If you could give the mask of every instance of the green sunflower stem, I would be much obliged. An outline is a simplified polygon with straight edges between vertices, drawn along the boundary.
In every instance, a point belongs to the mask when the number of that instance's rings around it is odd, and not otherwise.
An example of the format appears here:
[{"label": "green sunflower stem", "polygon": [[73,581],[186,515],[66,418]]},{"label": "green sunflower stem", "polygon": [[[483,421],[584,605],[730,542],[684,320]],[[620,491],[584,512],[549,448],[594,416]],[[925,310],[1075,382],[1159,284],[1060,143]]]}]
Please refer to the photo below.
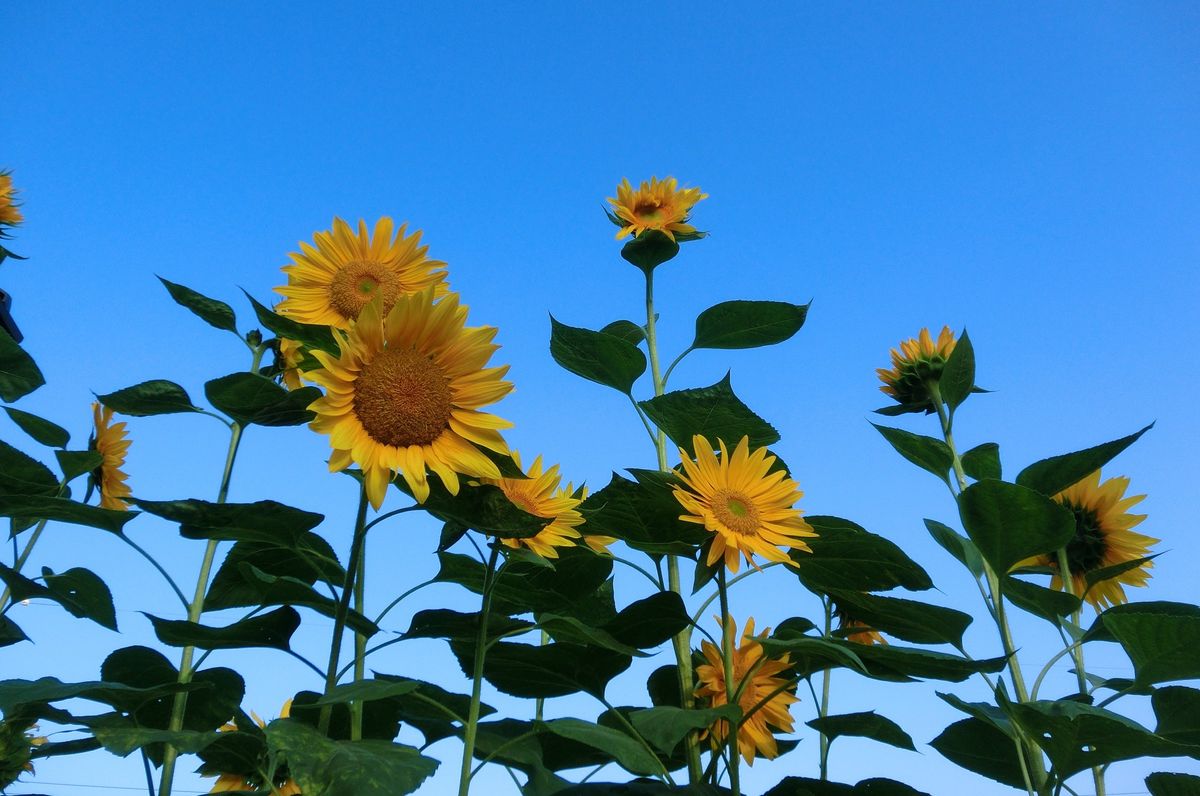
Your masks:
[{"label": "green sunflower stem", "polygon": [[[672,638],[672,645],[676,657],[682,708],[689,709],[694,708],[694,677],[691,655],[691,626],[685,628]],[[653,269],[645,269],[646,338],[655,396],[663,395],[664,381],[661,370],[657,340],[653,288]],[[703,778],[698,739],[695,732],[689,732],[686,736],[686,751],[690,784],[699,784]],[[683,598],[678,557],[674,555],[667,555],[668,589]],[[661,429],[657,429],[654,438],[659,471],[669,472],[666,435]]]},{"label": "green sunflower stem", "polygon": [[[1076,672],[1078,691],[1081,696],[1087,696],[1088,692],[1083,645],[1077,642],[1068,647],[1071,653]],[[1059,576],[1066,591],[1073,596],[1082,599],[1082,595],[1076,594],[1075,584],[1071,571],[1066,547],[1057,550],[1057,559],[1059,570]],[[1105,796],[1106,792],[1103,766],[1095,766],[1091,768],[1096,796]],[[1073,615],[1074,624],[1079,625],[1081,616],[1081,610],[1076,610]]]},{"label": "green sunflower stem", "polygon": [[[535,721],[539,722],[543,721],[544,715],[544,698],[538,697],[535,703]],[[539,640],[540,646],[546,646],[550,641],[549,633],[543,628],[540,632],[540,638]]]},{"label": "green sunflower stem", "polygon": [[[722,560],[717,574],[722,626],[722,641],[721,648],[727,704],[734,705],[739,703],[739,685],[735,680],[734,653],[736,642],[734,635],[734,624],[729,613],[726,568]],[[728,768],[730,788],[734,796],[740,796],[740,755],[738,739],[741,722],[730,719],[727,737],[729,759]]]},{"label": "green sunflower stem", "polygon": [[[987,594],[991,601],[995,619],[1017,698],[1022,703],[1030,701],[1021,667],[1016,656],[1016,649],[1007,619],[999,576],[985,560],[983,564],[988,586]],[[955,444],[952,432],[953,417],[947,410],[936,379],[931,379],[925,384],[939,419],[944,440],[952,455],[952,468],[955,474],[959,495],[968,486],[960,455]],[[1023,752],[1020,762],[1023,768],[1027,766],[1032,778],[1033,790],[1040,794],[1049,793],[1050,781],[1040,747],[1017,730],[1022,737],[1018,749]]]},{"label": "green sunflower stem", "polygon": [[[366,559],[366,533],[364,529],[358,569],[354,586],[354,609],[361,615],[365,615],[365,581]],[[359,682],[365,679],[365,667],[367,638],[362,632],[356,632],[354,644],[354,682]],[[362,734],[364,703],[360,700],[354,700],[351,704],[351,740],[361,740]]]},{"label": "green sunflower stem", "polygon": [[[829,713],[831,682],[831,668],[825,668],[822,673],[822,691],[821,700],[818,707],[818,717],[824,719]],[[825,733],[820,733],[819,764],[820,780],[828,780],[828,762],[831,740]],[[830,639],[832,632],[832,601],[827,597],[822,597],[824,616],[824,627],[823,638]]]},{"label": "green sunflower stem", "polygon": [[[41,520],[34,529],[24,548],[16,559],[13,568],[14,572],[19,574],[31,554],[33,549],[46,526],[48,520]],[[11,595],[11,588],[6,586],[0,597],[0,614],[8,606]]]},{"label": "green sunflower stem", "polygon": [[492,548],[484,578],[481,609],[475,647],[472,674],[472,692],[467,720],[463,730],[463,739],[464,745],[458,792],[458,796],[468,796],[472,774],[472,763],[480,710],[484,662],[487,648],[489,617],[496,570],[500,551],[497,543]]},{"label": "green sunflower stem", "polygon": [[[204,602],[219,541],[212,539],[207,542],[196,584],[194,595],[188,609],[188,622],[198,622],[203,612]],[[226,503],[233,469],[243,432],[243,427],[237,423],[231,425],[231,436],[217,499],[217,504]],[[179,751],[169,743],[165,746],[160,777],[159,796],[171,796],[174,775]],[[177,732],[182,729],[187,702],[187,691],[181,691],[175,695],[168,725],[168,731]],[[181,686],[190,683],[194,673],[193,664],[195,647],[190,645],[183,648],[177,681]],[[252,370],[256,370],[262,354],[260,349],[255,352]]]},{"label": "green sunflower stem", "polygon": [[[367,530],[366,517],[369,502],[364,482],[360,487],[359,500],[350,552],[340,598],[335,613],[324,692],[327,696],[336,686],[338,679],[338,665],[345,627],[352,595],[357,593],[356,583],[363,555]],[[321,710],[318,723],[318,730],[323,734],[327,734],[332,714],[332,705],[324,705]],[[360,703],[354,702],[352,706],[352,718],[357,703],[361,707]],[[356,675],[357,677],[358,651],[356,647]],[[361,712],[359,718],[359,730],[361,734]]]}]

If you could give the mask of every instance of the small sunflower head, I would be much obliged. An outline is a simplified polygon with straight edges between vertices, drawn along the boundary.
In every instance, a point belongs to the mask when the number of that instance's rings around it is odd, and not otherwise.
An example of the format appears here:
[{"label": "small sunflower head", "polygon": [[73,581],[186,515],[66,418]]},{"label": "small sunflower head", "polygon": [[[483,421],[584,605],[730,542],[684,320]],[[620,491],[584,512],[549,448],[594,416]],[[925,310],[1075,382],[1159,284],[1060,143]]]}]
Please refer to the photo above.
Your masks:
[{"label": "small sunflower head", "polygon": [[[544,558],[550,559],[559,558],[558,548],[572,547],[584,540],[578,528],[585,522],[577,507],[582,503],[582,497],[577,497],[571,483],[562,488],[558,464],[543,470],[542,456],[537,456],[527,471],[527,478],[483,478],[482,482],[499,487],[511,503],[527,513],[553,520],[534,536],[519,538],[500,538],[501,543],[512,549],[526,548]],[[520,466],[519,454],[513,450],[513,459]]]},{"label": "small sunflower head", "polygon": [[661,181],[654,177],[647,181],[643,181],[636,190],[627,179],[623,179],[617,190],[617,196],[608,198],[611,209],[608,213],[610,220],[620,228],[615,237],[619,240],[632,235],[637,238],[648,232],[660,233],[673,242],[696,239],[705,235],[689,223],[691,210],[698,202],[708,197],[698,188],[679,188],[675,178],[668,177]]},{"label": "small sunflower head", "polygon": [[129,506],[125,499],[131,495],[131,490],[126,482],[128,475],[122,470],[130,444],[125,422],[112,423],[113,410],[94,401],[93,406],[94,429],[89,448],[101,455],[101,464],[91,473],[92,483],[100,492],[100,507],[115,510],[128,510]]},{"label": "small sunflower head", "polygon": [[18,205],[15,200],[17,192],[13,187],[10,172],[0,172],[0,236],[3,236],[3,227],[21,224],[24,220]]},{"label": "small sunflower head", "polygon": [[898,349],[891,350],[892,368],[876,370],[883,384],[880,389],[898,402],[906,411],[932,413],[935,409],[930,392],[929,385],[938,381],[949,358],[955,347],[956,342],[953,332],[946,325],[935,342],[927,328],[922,329],[917,338],[903,341]]}]

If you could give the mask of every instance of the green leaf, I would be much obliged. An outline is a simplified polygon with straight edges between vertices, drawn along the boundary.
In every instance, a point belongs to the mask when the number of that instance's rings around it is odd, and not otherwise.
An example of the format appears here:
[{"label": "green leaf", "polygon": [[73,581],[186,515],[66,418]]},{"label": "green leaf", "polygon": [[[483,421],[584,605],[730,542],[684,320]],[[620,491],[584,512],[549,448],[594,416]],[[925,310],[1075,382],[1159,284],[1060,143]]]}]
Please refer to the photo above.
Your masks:
[{"label": "green leaf", "polygon": [[[429,480],[431,490],[421,508],[439,520],[463,526],[486,534],[508,539],[529,538],[539,533],[553,520],[528,513],[510,501],[501,488],[488,484],[475,486],[463,485],[457,495],[451,495],[437,477],[430,475]],[[412,492],[404,478],[398,478],[394,482],[400,490],[411,496]]]},{"label": "green leaf", "polygon": [[67,430],[50,421],[33,414],[11,407],[5,407],[5,411],[13,422],[33,439],[41,444],[50,447],[63,448],[69,443],[70,435]]},{"label": "green leaf", "polygon": [[695,337],[691,347],[695,349],[741,349],[772,345],[788,340],[804,325],[809,306],[777,301],[737,301],[721,302],[703,312],[697,317]]},{"label": "green leaf", "polygon": [[349,703],[353,701],[371,701],[392,698],[412,693],[418,690],[423,683],[414,680],[400,681],[379,680],[375,679],[348,683],[337,686],[312,704],[318,706]]},{"label": "green leaf", "polygon": [[1010,711],[1013,718],[1038,744],[1046,753],[1058,774],[1064,778],[1089,768],[1106,765],[1112,762],[1142,757],[1166,757],[1182,755],[1196,749],[1157,736],[1131,720],[1110,711],[1073,701],[1038,701],[1010,704]]},{"label": "green leaf", "polygon": [[45,383],[44,377],[34,361],[6,331],[0,329],[0,399],[9,403],[14,402],[37,389]]},{"label": "green leaf", "polygon": [[999,454],[999,446],[995,443],[984,443],[969,450],[961,456],[961,461],[965,474],[976,480],[991,479],[999,480],[1003,476]]},{"label": "green leaf", "polygon": [[[314,589],[310,580],[265,572],[247,561],[250,556],[243,550],[234,559],[237,544],[212,583],[204,608],[206,612],[232,607],[253,606],[275,606],[286,605],[307,607],[333,619],[337,612],[337,602]],[[379,632],[379,627],[356,610],[349,609],[346,616],[347,626],[357,633],[369,637]],[[276,550],[284,555],[296,555],[293,551]],[[228,574],[236,567],[236,575]],[[254,543],[238,543],[245,546]],[[234,577],[241,579],[235,583]]]},{"label": "green leaf", "polygon": [[187,538],[238,541],[272,542],[296,544],[304,535],[323,521],[323,515],[299,509],[269,500],[250,503],[216,503],[195,499],[160,501],[131,499],[137,506],[147,512],[181,525],[181,534]]},{"label": "green leaf", "polygon": [[946,362],[938,381],[939,390],[943,399],[950,408],[951,413],[970,395],[974,387],[975,371],[975,361],[972,344],[965,328]]},{"label": "green leaf", "polygon": [[202,686],[179,687],[172,682],[172,688],[152,687],[133,687],[120,682],[90,681],[75,683],[65,683],[53,677],[44,677],[34,681],[14,679],[0,681],[0,712],[8,714],[24,704],[49,703],[70,699],[86,699],[112,706],[134,702],[180,690],[196,690]]},{"label": "green leaf", "polygon": [[271,750],[283,753],[287,758],[290,772],[303,792],[315,796],[399,796],[416,791],[438,767],[438,761],[423,756],[414,748],[381,740],[333,741],[302,722],[290,719],[280,719],[270,723],[265,730]]},{"label": "green leaf", "polygon": [[83,504],[65,498],[24,496],[0,496],[0,515],[20,519],[49,520],[94,527],[117,534],[122,533],[123,526],[137,515],[137,512],[104,509]]},{"label": "green leaf", "polygon": [[[508,614],[556,611],[596,591],[612,573],[613,559],[596,555],[590,551],[577,548],[568,548],[561,551],[553,570],[521,562],[508,563],[497,578],[493,592],[492,610]],[[468,556],[443,552],[437,554],[441,565],[436,581],[458,583],[479,595],[481,591],[486,568],[478,561]]]},{"label": "green leaf", "polygon": [[107,394],[98,396],[100,403],[118,413],[138,417],[201,411],[191,400],[184,388],[173,382],[161,379],[148,381]]},{"label": "green leaf", "polygon": [[76,567],[55,575],[49,568],[43,567],[42,571],[48,593],[44,596],[57,602],[73,615],[77,617],[90,619],[105,627],[114,631],[118,630],[111,592],[102,579],[88,569]]},{"label": "green leaf", "polygon": [[550,351],[556,362],[565,369],[583,378],[612,388],[629,395],[636,380],[646,371],[646,359],[641,350],[624,336],[569,326],[559,322],[551,316],[551,332]]},{"label": "green leaf", "polygon": [[1146,685],[1177,680],[1200,678],[1200,656],[1195,653],[1200,647],[1200,606],[1163,601],[1124,604],[1111,607],[1100,614],[1085,636],[1084,641],[1118,641],[1134,664],[1136,684]]},{"label": "green leaf", "polygon": [[1148,556],[1123,562],[1084,573],[1086,585],[1085,595],[1097,584],[1109,579],[1115,578],[1124,573],[1138,568],[1158,557],[1159,553]]},{"label": "green leaf", "polygon": [[278,542],[239,541],[230,549],[212,582],[205,600],[205,611],[262,604],[264,599],[286,596],[293,591],[292,586],[278,579],[297,582],[302,586],[310,586],[319,580],[332,584],[342,582],[345,574],[328,542],[316,534],[305,532],[294,539]]},{"label": "green leaf", "polygon": [[715,447],[718,440],[723,440],[731,450],[744,436],[748,436],[750,450],[773,444],[780,439],[778,432],[768,423],[748,408],[734,393],[728,372],[721,381],[708,387],[680,390],[667,393],[639,403],[649,418],[679,447],[693,454],[693,435],[702,435]]},{"label": "green leaf", "polygon": [[679,243],[656,230],[647,230],[640,235],[629,240],[623,247],[621,251],[622,258],[649,274],[658,266],[674,258],[679,253]]},{"label": "green leaf", "polygon": [[103,456],[99,452],[91,450],[87,451],[76,451],[56,450],[55,454],[64,477],[64,481],[68,482],[79,476],[92,472],[103,464]]},{"label": "green leaf", "polygon": [[[713,709],[685,709],[674,706],[660,706],[631,712],[628,718],[640,735],[665,755],[670,755],[691,731],[706,729],[719,720],[737,720],[742,716],[739,706],[726,704]],[[678,691],[677,676],[672,668],[671,676],[675,679],[675,690]]]},{"label": "green leaf", "polygon": [[173,731],[140,727],[123,719],[105,722],[89,721],[87,725],[97,740],[107,751],[120,757],[124,757],[148,745],[170,743],[182,754],[195,754],[222,737],[213,732],[185,731]]},{"label": "green leaf", "polygon": [[[427,744],[453,736],[458,732],[458,726],[465,725],[471,700],[470,696],[449,692],[436,685],[407,678],[375,672],[376,680],[398,684],[412,682],[417,684],[417,688],[409,694],[395,695],[388,699],[397,706],[399,718],[422,733]],[[480,704],[480,717],[495,713],[495,709],[485,703]]]},{"label": "green leaf", "polygon": [[1155,424],[1151,423],[1139,431],[1123,438],[1080,451],[1047,458],[1030,465],[1018,474],[1016,483],[1049,496],[1055,495],[1078,482],[1103,466],[1135,442]]},{"label": "green leaf", "polygon": [[606,629],[593,627],[574,617],[549,613],[538,615],[538,627],[547,632],[555,642],[567,642],[579,645],[588,645],[635,657],[646,657],[646,654],[634,647],[617,640]]},{"label": "green leaf", "polygon": [[1006,664],[1006,657],[975,660],[923,649],[901,647],[894,645],[864,645],[842,642],[851,645],[868,670],[868,676],[883,680],[902,681],[912,678],[933,679],[951,682],[961,682],[980,672],[994,673],[1003,670]]},{"label": "green leaf", "polygon": [[53,496],[58,494],[60,487],[58,479],[49,468],[16,448],[0,440],[0,497],[17,496]]},{"label": "green leaf", "polygon": [[1179,686],[1169,686],[1155,690],[1151,697],[1151,702],[1157,721],[1155,734],[1178,743],[1190,745],[1200,751],[1200,690]]},{"label": "green leaf", "polygon": [[1066,592],[1047,588],[1006,575],[1002,580],[1002,591],[1005,597],[1021,609],[1047,620],[1056,626],[1061,625],[1061,619],[1079,610],[1081,603],[1080,599]]},{"label": "green leaf", "polygon": [[969,570],[977,579],[983,576],[984,571],[982,558],[977,548],[971,540],[962,536],[945,524],[926,518],[924,522],[930,534],[939,545],[953,556]]},{"label": "green leaf", "polygon": [[16,623],[4,616],[0,616],[0,648],[12,645],[30,639]]},{"label": "green leaf", "polygon": [[1152,796],[1200,796],[1200,776],[1181,773],[1155,772],[1145,777],[1145,783]]},{"label": "green leaf", "polygon": [[161,642],[173,646],[193,646],[203,649],[229,649],[259,647],[290,650],[289,640],[300,624],[299,614],[292,607],[282,607],[265,614],[236,622],[223,628],[207,627],[194,622],[178,620],[166,620],[144,613],[154,626],[156,635]]},{"label": "green leaf", "polygon": [[609,484],[586,499],[579,507],[590,533],[612,536],[622,540],[635,549],[655,555],[669,554],[689,555],[711,535],[701,526],[679,520],[682,510],[667,481],[634,482],[614,473]]},{"label": "green leaf", "polygon": [[991,724],[975,718],[967,718],[950,725],[929,744],[945,757],[963,768],[1009,786],[1024,789],[1025,785],[1019,758],[1013,740]]},{"label": "green leaf", "polygon": [[[602,699],[607,683],[630,666],[631,656],[593,647],[557,642],[541,646],[499,641],[489,649],[484,664],[484,677],[497,689],[509,695],[528,698],[543,698],[561,696],[582,691]],[[451,646],[468,676],[473,662],[473,646],[451,641]]]},{"label": "green leaf", "polygon": [[618,320],[607,325],[600,330],[601,334],[606,334],[618,337],[636,346],[645,340],[644,328],[628,320]]},{"label": "green leaf", "polygon": [[898,452],[909,461],[937,476],[945,482],[949,484],[949,472],[953,464],[953,454],[948,446],[942,441],[934,438],[916,434],[902,430],[871,423]]},{"label": "green leaf", "polygon": [[1055,551],[1065,546],[1075,535],[1075,520],[1070,510],[1029,488],[1004,482],[988,480],[972,484],[960,494],[958,500],[961,520],[968,536],[997,573],[1004,574],[1026,558]]},{"label": "green leaf", "polygon": [[[403,634],[404,638],[440,638],[474,643],[478,633],[480,617],[480,613],[464,613],[447,609],[427,609],[416,612],[413,616],[408,630]],[[534,628],[533,623],[493,613],[488,617],[488,641],[508,635],[528,631]]]},{"label": "green leaf", "polygon": [[[331,708],[325,708],[314,705],[322,696],[312,691],[301,691],[294,694],[289,717],[317,729],[321,722],[321,714],[326,709],[330,710],[327,738],[334,740],[350,740],[352,733],[351,709],[347,704],[334,703]],[[387,699],[371,700],[362,704],[362,738],[389,741],[395,738],[400,729],[400,710],[396,700],[407,698],[407,694]]]},{"label": "green leaf", "polygon": [[212,405],[243,426],[252,424],[276,427],[300,425],[311,421],[316,415],[307,408],[323,395],[317,387],[305,387],[292,391],[288,391],[270,379],[256,373],[240,372],[206,382],[205,394]]},{"label": "green leaf", "polygon": [[315,349],[335,356],[339,355],[340,349],[332,329],[327,326],[300,323],[272,311],[257,301],[247,292],[243,291],[251,303],[261,324],[280,338],[293,340],[300,343],[307,349]]},{"label": "green leaf", "polygon": [[824,735],[832,739],[845,735],[863,737],[901,748],[916,751],[911,737],[895,722],[872,711],[827,716],[806,722],[808,726],[812,727]]},{"label": "green leaf", "polygon": [[546,729],[555,734],[601,750],[610,755],[624,768],[632,773],[643,775],[663,773],[663,764],[631,736],[624,732],[577,719],[563,718],[546,722]]},{"label": "green leaf", "polygon": [[873,778],[862,780],[855,786],[828,781],[792,776],[785,778],[763,796],[929,796],[929,794],[915,789],[903,783],[884,778]]},{"label": "green leaf", "polygon": [[864,623],[872,628],[914,643],[927,644],[945,643],[961,648],[963,634],[974,619],[970,615],[953,609],[905,599],[878,596],[854,591],[840,590],[831,593],[840,609],[845,610],[856,620]]},{"label": "green leaf", "polygon": [[690,624],[690,618],[682,598],[672,591],[665,591],[637,601],[624,608],[612,619],[604,625],[604,629],[619,641],[639,649],[650,649],[668,641]]},{"label": "green leaf", "polygon": [[192,312],[213,327],[238,334],[235,315],[233,309],[227,304],[221,301],[210,298],[185,286],[168,281],[160,276],[158,277],[175,301]]},{"label": "green leaf", "polygon": [[833,590],[873,591],[886,590],[901,586],[910,590],[923,590],[931,588],[933,584],[925,570],[908,556],[895,544],[883,537],[869,532],[851,521],[827,515],[811,515],[804,518],[817,534],[816,538],[806,540],[813,553],[794,552],[791,557],[797,563],[797,573],[802,583],[812,590],[822,593]]}]

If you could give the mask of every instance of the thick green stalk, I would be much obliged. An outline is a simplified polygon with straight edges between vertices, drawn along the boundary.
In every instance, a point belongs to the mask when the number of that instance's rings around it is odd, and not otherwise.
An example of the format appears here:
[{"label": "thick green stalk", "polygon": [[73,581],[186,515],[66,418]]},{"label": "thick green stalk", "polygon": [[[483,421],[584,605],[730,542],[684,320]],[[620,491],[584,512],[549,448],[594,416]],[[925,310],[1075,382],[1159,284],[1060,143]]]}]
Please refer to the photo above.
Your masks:
[{"label": "thick green stalk", "polygon": [[[988,562],[983,561],[984,569],[997,626],[1017,697],[1020,702],[1029,702],[1029,697],[1007,619],[999,578]],[[952,466],[960,493],[967,488],[966,476],[952,433],[952,419],[948,413],[936,380],[931,380],[926,383],[932,403],[938,415],[945,442],[952,454]],[[1033,784],[1038,793],[1047,792],[1050,787],[1041,749],[1029,739],[1023,739],[1024,758],[1021,763],[1027,764],[1033,779]]]},{"label": "thick green stalk", "polygon": [[467,721],[464,727],[464,746],[459,785],[458,796],[468,796],[472,772],[472,763],[481,702],[483,671],[487,646],[490,609],[496,569],[499,553],[499,546],[495,545],[492,549],[484,579],[481,609],[475,647],[472,674],[472,692]]},{"label": "thick green stalk", "polygon": [[[24,548],[14,563],[13,569],[18,575],[31,554],[35,545],[47,524],[47,520],[41,520],[34,529]],[[11,588],[6,586],[1,595],[0,593],[0,613],[7,606],[11,595]]]},{"label": "thick green stalk", "polygon": [[[1088,692],[1083,645],[1079,643],[1074,643],[1068,647],[1071,652],[1076,671],[1078,689],[1080,696],[1087,696]],[[1074,580],[1071,572],[1066,547],[1058,549],[1057,556],[1059,571],[1059,576],[1067,592],[1073,596],[1082,599],[1082,595],[1076,594]],[[1091,768],[1096,796],[1105,796],[1106,792],[1103,766],[1095,766]],[[1078,626],[1080,622],[1081,610],[1076,610],[1073,615],[1074,622]]]},{"label": "thick green stalk", "polygon": [[[355,586],[365,545],[367,508],[369,504],[365,486],[361,486],[359,500],[350,552],[340,598],[335,613],[324,692],[327,696],[336,686],[338,679],[338,665],[342,643],[351,597],[355,590]],[[321,711],[318,724],[319,731],[323,734],[327,733],[332,713],[332,705],[325,705]]]},{"label": "thick green stalk", "polygon": [[[678,671],[682,705],[686,710],[694,707],[693,685],[694,681],[690,644],[691,628],[686,626],[672,640]],[[645,330],[655,396],[663,395],[664,389],[657,342],[653,289],[653,271],[648,269],[645,273],[646,281],[645,299],[647,320]],[[690,784],[698,784],[703,776],[698,741],[694,732],[689,732],[686,737],[686,749]],[[667,555],[668,589],[683,597],[679,568],[678,556]],[[655,444],[659,470],[665,472],[669,471],[665,433],[659,428],[655,437]]]},{"label": "thick green stalk", "polygon": [[[535,703],[535,721],[539,722],[543,720],[544,716],[544,698],[538,697]],[[546,646],[550,641],[549,633],[543,629],[540,632],[540,646]]]},{"label": "thick green stalk", "polygon": [[[366,535],[363,531],[362,549],[354,589],[354,609],[361,615],[365,615],[365,591]],[[365,679],[365,665],[367,637],[362,632],[356,632],[354,647],[354,682],[359,682]],[[364,704],[361,700],[354,700],[351,704],[351,740],[360,740],[362,736],[362,731]]]},{"label": "thick green stalk", "polygon": [[[718,571],[718,588],[721,612],[722,634],[721,648],[727,704],[740,705],[740,684],[736,682],[734,659],[736,644],[733,619],[729,614],[725,562],[721,562]],[[734,796],[740,796],[740,753],[738,739],[740,723],[734,719],[727,722],[729,727],[727,737],[729,760],[728,770],[731,790]]]},{"label": "thick green stalk", "polygon": [[[818,707],[819,713],[819,718],[824,719],[829,713],[831,682],[831,668],[825,668],[822,673],[822,696]],[[822,731],[820,737],[820,758],[819,762],[820,780],[828,780],[828,760],[831,743],[829,737]],[[823,637],[827,639],[832,635],[832,604],[830,598],[825,597],[822,599],[824,615],[824,628]]]},{"label": "thick green stalk", "polygon": [[[211,538],[207,543],[196,583],[194,595],[189,607],[187,620],[194,623],[199,621],[203,612],[204,601],[219,541]],[[233,468],[243,432],[242,425],[235,423],[231,426],[231,436],[216,503],[226,503]],[[164,750],[159,789],[159,796],[171,796],[178,750],[168,743]],[[175,695],[168,725],[168,731],[176,732],[182,729],[187,700],[187,692],[181,691]],[[195,647],[190,645],[183,648],[177,682],[181,685],[189,684],[192,678]],[[261,353],[256,353],[253,369],[257,367]]]}]

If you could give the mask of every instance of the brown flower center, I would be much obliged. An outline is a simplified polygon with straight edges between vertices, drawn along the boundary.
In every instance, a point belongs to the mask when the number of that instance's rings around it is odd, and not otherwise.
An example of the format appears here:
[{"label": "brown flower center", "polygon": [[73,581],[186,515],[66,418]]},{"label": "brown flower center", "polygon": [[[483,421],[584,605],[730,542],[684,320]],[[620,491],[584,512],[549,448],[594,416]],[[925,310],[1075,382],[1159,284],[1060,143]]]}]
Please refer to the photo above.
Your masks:
[{"label": "brown flower center", "polygon": [[733,490],[721,490],[716,494],[712,504],[713,513],[717,520],[728,529],[741,536],[757,536],[760,526],[758,511],[751,500],[741,493]]},{"label": "brown flower center", "polygon": [[[1075,535],[1066,546],[1068,564],[1073,574],[1086,573],[1102,568],[1106,561],[1108,550],[1107,539],[1095,511],[1088,507],[1065,503],[1066,507],[1074,513],[1076,526]],[[1057,561],[1051,563],[1057,570]]]},{"label": "brown flower center", "polygon": [[398,276],[383,263],[372,261],[351,261],[342,267],[332,278],[329,288],[329,298],[332,308],[347,321],[356,321],[363,308],[378,294],[382,294],[382,312],[387,313],[395,303],[401,291]]},{"label": "brown flower center", "polygon": [[442,368],[430,358],[411,349],[386,348],[365,365],[355,382],[354,412],[366,431],[376,442],[397,447],[429,444],[448,427],[452,406],[449,382]]}]

